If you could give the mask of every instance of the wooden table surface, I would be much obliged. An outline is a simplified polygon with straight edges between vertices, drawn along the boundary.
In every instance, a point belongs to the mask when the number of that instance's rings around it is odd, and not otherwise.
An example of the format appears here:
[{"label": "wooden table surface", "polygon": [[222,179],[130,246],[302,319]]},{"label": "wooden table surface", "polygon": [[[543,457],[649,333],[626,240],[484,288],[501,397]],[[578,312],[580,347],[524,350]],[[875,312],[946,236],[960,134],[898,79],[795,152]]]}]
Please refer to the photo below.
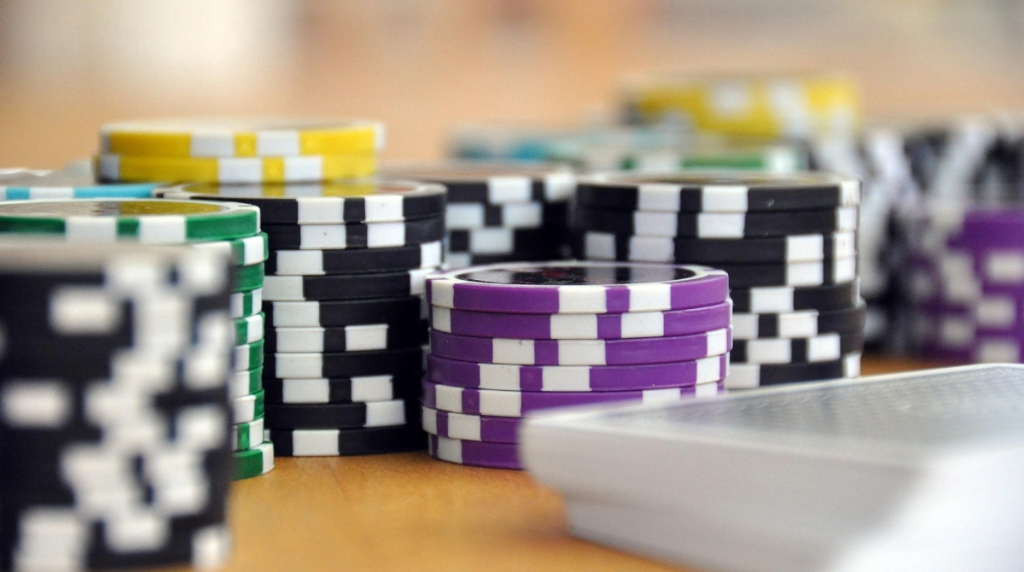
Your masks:
[{"label": "wooden table surface", "polygon": [[[562,500],[555,492],[536,485],[524,472],[466,467],[433,460],[424,453],[338,458],[277,458],[275,469],[266,476],[234,483],[231,500],[231,521],[236,543],[234,556],[225,570],[242,572],[279,571],[457,571],[492,572],[504,570],[611,571],[670,570],[675,568],[572,538],[566,530]],[[864,374],[916,369],[936,365],[916,361],[865,358]]]}]

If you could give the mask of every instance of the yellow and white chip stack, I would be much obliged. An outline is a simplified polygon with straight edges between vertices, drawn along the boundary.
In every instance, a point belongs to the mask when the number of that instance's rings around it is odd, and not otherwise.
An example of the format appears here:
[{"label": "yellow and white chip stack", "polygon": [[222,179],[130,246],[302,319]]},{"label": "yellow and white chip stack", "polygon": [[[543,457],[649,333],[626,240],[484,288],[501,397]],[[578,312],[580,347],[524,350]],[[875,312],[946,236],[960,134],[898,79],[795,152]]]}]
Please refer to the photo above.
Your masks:
[{"label": "yellow and white chip stack", "polygon": [[654,74],[629,80],[625,88],[626,115],[633,121],[641,123],[655,123],[667,120],[679,121],[698,132],[773,139],[849,135],[857,130],[861,114],[859,93],[856,84],[846,76],[829,74],[761,75],[718,75]]},{"label": "yellow and white chip stack", "polygon": [[97,177],[102,181],[136,182],[287,183],[309,183],[335,179],[365,177],[376,173],[378,152],[383,148],[385,140],[383,124],[369,121],[349,120],[240,119],[173,119],[110,123],[100,127],[100,153],[95,157]]}]

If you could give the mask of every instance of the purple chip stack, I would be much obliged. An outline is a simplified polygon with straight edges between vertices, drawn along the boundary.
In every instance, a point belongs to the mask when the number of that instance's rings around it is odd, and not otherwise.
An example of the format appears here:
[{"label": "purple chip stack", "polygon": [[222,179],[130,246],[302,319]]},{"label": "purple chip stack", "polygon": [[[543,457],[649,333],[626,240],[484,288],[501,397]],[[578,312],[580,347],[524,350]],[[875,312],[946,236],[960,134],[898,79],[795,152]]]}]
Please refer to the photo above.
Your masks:
[{"label": "purple chip stack", "polygon": [[558,407],[629,400],[654,402],[719,394],[729,366],[732,306],[728,298],[728,278],[724,272],[703,267],[629,263],[559,262],[555,263],[512,263],[468,268],[428,277],[427,296],[431,304],[431,347],[423,389],[423,427],[429,434],[428,451],[437,459],[468,465],[514,469],[521,468],[516,446],[520,419],[531,412]]},{"label": "purple chip stack", "polygon": [[912,242],[909,293],[914,315],[913,335],[916,346],[924,357],[957,362],[1021,362],[1024,339],[1024,322],[1021,311],[1024,292],[1024,209],[995,209],[934,202],[926,205],[911,226],[915,232]]}]

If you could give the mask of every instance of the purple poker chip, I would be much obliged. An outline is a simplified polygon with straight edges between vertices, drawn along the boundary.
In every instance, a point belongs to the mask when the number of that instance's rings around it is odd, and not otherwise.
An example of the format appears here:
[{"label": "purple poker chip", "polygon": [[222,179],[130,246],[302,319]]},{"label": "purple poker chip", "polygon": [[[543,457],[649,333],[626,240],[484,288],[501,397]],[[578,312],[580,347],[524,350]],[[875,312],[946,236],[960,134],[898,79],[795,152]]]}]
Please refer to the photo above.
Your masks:
[{"label": "purple poker chip", "polygon": [[436,459],[453,463],[478,467],[521,470],[522,466],[518,456],[517,445],[513,443],[494,443],[453,439],[434,435],[428,435],[428,453]]},{"label": "purple poker chip", "polygon": [[660,264],[567,261],[543,263],[513,263],[465,268],[428,277],[427,298],[432,305],[452,309],[491,312],[540,314],[598,314],[688,309],[723,303],[728,297],[728,275],[723,271],[701,266],[680,266]]},{"label": "purple poker chip", "polygon": [[693,386],[627,391],[589,392],[537,392],[477,389],[437,384],[424,379],[422,404],[427,407],[448,412],[505,417],[521,417],[530,412],[559,407],[623,401],[639,401],[646,404],[673,401],[689,398],[717,395],[721,389],[721,382],[709,383]]},{"label": "purple poker chip", "polygon": [[512,337],[520,339],[573,339],[577,340],[647,338],[653,337],[690,335],[729,327],[732,308],[731,301],[727,301],[709,306],[678,310],[605,314],[531,314],[465,311],[439,307],[431,307],[431,326],[436,331],[469,336],[490,337]]},{"label": "purple poker chip", "polygon": [[1024,235],[1021,231],[1024,226],[1024,209],[1014,208],[1005,208],[1001,209],[970,209],[965,212],[959,236],[955,237],[951,242],[964,246],[994,248],[1024,248]]},{"label": "purple poker chip", "polygon": [[462,440],[502,443],[517,443],[520,418],[471,415],[441,411],[427,407],[422,407],[422,429],[431,435]]},{"label": "purple poker chip", "polygon": [[451,386],[507,391],[548,392],[587,392],[632,391],[690,386],[723,380],[728,372],[729,358],[725,355],[682,362],[621,366],[533,366],[498,364],[483,364],[449,359],[429,354],[427,362],[427,380]]},{"label": "purple poker chip", "polygon": [[732,347],[731,327],[687,336],[606,340],[541,340],[475,337],[432,331],[430,335],[432,353],[438,356],[470,362],[527,365],[633,365],[687,361],[726,354]]}]

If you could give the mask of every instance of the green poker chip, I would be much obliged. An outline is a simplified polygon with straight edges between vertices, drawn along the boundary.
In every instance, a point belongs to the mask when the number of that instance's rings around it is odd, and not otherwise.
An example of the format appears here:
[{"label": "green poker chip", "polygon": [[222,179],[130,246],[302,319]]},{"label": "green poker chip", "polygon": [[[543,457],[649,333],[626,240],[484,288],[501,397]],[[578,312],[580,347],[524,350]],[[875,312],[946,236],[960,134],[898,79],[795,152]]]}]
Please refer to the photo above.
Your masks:
[{"label": "green poker chip", "polygon": [[191,246],[198,249],[213,250],[231,257],[232,263],[236,266],[248,266],[264,262],[269,258],[269,243],[267,234],[261,232],[250,236],[229,240],[195,243]]},{"label": "green poker chip", "polygon": [[254,315],[262,311],[262,287],[252,290],[232,293],[230,297],[230,314],[232,318],[241,318]]},{"label": "green poker chip", "polygon": [[150,199],[109,199],[105,200],[47,200],[11,201],[0,203],[0,233],[61,235],[70,242],[110,242],[118,240],[134,240],[149,244],[175,244],[236,239],[254,235],[259,232],[260,217],[259,208],[239,203]]},{"label": "green poker chip", "polygon": [[[229,377],[229,397],[234,398],[249,395],[255,395],[263,389],[262,378],[263,367],[261,365],[245,370],[232,372]],[[262,347],[259,351],[262,353]],[[262,357],[259,361],[262,363]]]},{"label": "green poker chip", "polygon": [[264,281],[264,264],[260,263],[255,265],[236,267],[234,269],[235,282],[233,290],[235,292],[249,291],[262,288]]},{"label": "green poker chip", "polygon": [[249,422],[257,418],[264,417],[265,413],[265,403],[264,392],[262,389],[254,393],[232,398],[233,418],[235,424],[240,423]]},{"label": "green poker chip", "polygon": [[264,340],[259,340],[253,343],[237,345],[233,348],[234,372],[250,371],[263,366],[264,360]]},{"label": "green poker chip", "polygon": [[234,320],[235,332],[235,345],[241,345],[255,342],[264,339],[265,314],[262,312],[256,314]]},{"label": "green poker chip", "polygon": [[241,451],[248,450],[262,443],[264,439],[264,419],[261,417],[249,422],[236,424],[231,426],[231,441],[234,451]]},{"label": "green poker chip", "polygon": [[274,452],[273,443],[269,441],[265,441],[250,449],[241,451],[237,451],[233,453],[235,466],[234,480],[246,479],[260,476],[269,472],[274,469]]}]

